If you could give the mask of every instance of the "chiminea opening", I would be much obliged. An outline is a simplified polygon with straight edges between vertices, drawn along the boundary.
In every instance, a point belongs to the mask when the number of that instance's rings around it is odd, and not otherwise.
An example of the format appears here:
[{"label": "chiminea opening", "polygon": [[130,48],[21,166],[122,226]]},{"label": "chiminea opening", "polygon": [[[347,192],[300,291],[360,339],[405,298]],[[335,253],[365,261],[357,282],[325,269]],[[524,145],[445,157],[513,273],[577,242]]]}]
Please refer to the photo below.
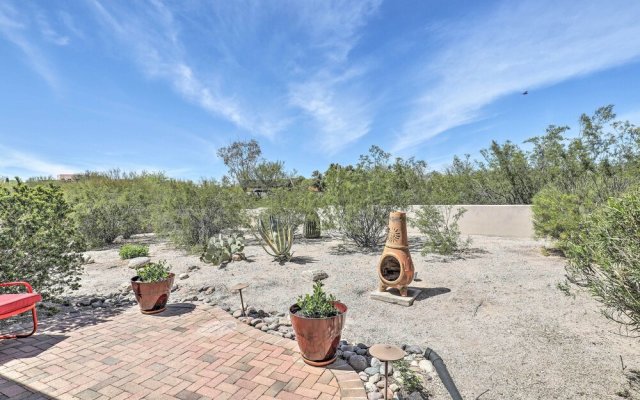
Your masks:
[{"label": "chiminea opening", "polygon": [[388,255],[382,261],[380,265],[381,270],[381,274],[384,278],[386,280],[390,282],[396,281],[400,277],[401,271],[401,265],[399,261],[395,257]]}]

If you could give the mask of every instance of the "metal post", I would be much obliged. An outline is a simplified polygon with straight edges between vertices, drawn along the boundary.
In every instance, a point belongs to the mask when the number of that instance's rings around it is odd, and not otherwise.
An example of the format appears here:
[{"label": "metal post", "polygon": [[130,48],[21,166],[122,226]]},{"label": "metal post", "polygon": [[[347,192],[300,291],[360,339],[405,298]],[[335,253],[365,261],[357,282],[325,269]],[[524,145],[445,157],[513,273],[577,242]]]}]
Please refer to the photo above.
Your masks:
[{"label": "metal post", "polygon": [[385,376],[385,384],[384,399],[387,400],[388,400],[388,361],[385,361],[385,366],[384,370]]}]

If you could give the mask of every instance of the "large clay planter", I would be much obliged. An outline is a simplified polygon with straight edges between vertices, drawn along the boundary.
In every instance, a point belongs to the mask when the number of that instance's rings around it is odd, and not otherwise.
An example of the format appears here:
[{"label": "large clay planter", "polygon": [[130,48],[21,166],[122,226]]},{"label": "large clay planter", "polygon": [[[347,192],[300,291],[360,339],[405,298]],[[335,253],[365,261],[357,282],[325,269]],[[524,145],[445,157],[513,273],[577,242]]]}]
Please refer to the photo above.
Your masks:
[{"label": "large clay planter", "polygon": [[304,362],[310,365],[319,367],[328,365],[334,362],[336,358],[336,351],[341,338],[341,334],[346,316],[347,308],[343,303],[335,302],[334,304],[340,313],[336,316],[325,318],[308,318],[295,314],[300,308],[295,304],[290,307],[290,316],[292,324],[296,337]]},{"label": "large clay planter", "polygon": [[414,275],[414,268],[408,246],[408,238],[405,212],[390,212],[389,221],[389,232],[385,246],[377,268],[380,281],[379,290],[383,292],[388,288],[397,288],[402,296],[408,296],[408,285],[413,281]]},{"label": "large clay planter", "polygon": [[137,301],[143,314],[154,314],[164,311],[169,298],[175,277],[174,273],[169,273],[168,278],[162,281],[156,282],[146,282],[140,281],[140,277],[136,276],[131,279],[131,285]]}]

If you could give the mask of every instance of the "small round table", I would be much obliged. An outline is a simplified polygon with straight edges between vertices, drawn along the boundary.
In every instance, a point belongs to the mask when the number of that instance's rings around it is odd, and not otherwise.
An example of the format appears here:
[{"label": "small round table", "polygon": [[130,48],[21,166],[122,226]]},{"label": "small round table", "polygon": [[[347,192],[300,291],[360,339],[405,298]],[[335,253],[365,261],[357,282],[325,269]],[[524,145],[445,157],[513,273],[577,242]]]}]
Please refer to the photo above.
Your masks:
[{"label": "small round table", "polygon": [[231,291],[238,291],[240,295],[241,305],[241,314],[242,316],[246,316],[245,314],[245,310],[242,293],[242,290],[248,287],[250,285],[247,283],[238,283],[230,288]]},{"label": "small round table", "polygon": [[375,344],[369,348],[369,353],[374,357],[381,361],[383,361],[385,366],[384,370],[385,380],[384,399],[387,400],[388,398],[388,361],[397,361],[403,359],[406,353],[399,347],[385,344]]}]

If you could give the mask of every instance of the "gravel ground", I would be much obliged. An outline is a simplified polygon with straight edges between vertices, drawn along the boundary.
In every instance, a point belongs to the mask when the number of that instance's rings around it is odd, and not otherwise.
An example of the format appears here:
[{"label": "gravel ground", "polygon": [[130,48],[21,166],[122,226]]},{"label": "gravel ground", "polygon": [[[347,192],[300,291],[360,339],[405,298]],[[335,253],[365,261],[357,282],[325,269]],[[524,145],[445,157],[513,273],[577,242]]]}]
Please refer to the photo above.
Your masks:
[{"label": "gravel ground", "polygon": [[[473,252],[462,260],[419,255],[419,239],[411,234],[412,254],[419,280],[413,285],[426,288],[411,308],[370,300],[369,293],[377,287],[376,266],[381,249],[364,254],[331,237],[315,240],[298,240],[294,246],[294,260],[284,266],[272,261],[255,241],[250,240],[245,251],[249,261],[234,262],[222,269],[201,263],[197,256],[188,255],[165,242],[151,242],[151,260],[167,259],[177,276],[196,264],[200,269],[189,273],[189,278],[176,281],[181,288],[172,294],[172,302],[195,295],[203,285],[217,288],[211,298],[218,303],[237,306],[237,296],[226,289],[239,281],[252,284],[245,292],[245,299],[250,305],[267,310],[286,311],[299,295],[309,291],[312,284],[301,276],[304,270],[321,269],[329,274],[325,288],[350,307],[343,337],[351,342],[403,344],[407,343],[434,348],[445,361],[464,398],[485,400],[498,399],[620,399],[616,392],[625,388],[628,382],[622,370],[621,357],[627,369],[640,369],[640,340],[620,335],[619,327],[602,316],[596,301],[587,293],[571,288],[572,295],[567,295],[555,286],[564,280],[563,259],[540,254],[542,243],[536,240],[473,236]],[[132,271],[118,257],[118,248],[88,252],[96,263],[87,265],[80,294],[91,295],[115,292],[132,277]],[[429,389],[436,399],[447,399],[439,382],[434,382]]]}]

